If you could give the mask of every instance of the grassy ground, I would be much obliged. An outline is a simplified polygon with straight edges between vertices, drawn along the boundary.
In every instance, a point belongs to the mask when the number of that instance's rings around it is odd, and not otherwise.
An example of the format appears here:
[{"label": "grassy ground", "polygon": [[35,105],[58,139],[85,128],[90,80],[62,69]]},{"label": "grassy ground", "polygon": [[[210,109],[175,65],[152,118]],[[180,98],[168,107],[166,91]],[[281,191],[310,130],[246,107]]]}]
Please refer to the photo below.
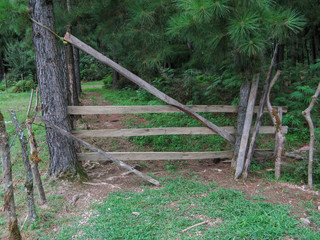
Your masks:
[{"label": "grassy ground", "polygon": [[[305,227],[291,215],[289,207],[282,205],[274,205],[261,201],[261,197],[249,199],[240,192],[230,189],[221,188],[213,184],[204,184],[194,179],[179,178],[162,180],[166,184],[160,189],[144,188],[144,192],[123,192],[113,193],[92,206],[92,213],[90,218],[82,222],[63,229],[59,235],[58,239],[69,239],[73,238],[80,239],[285,239],[320,239],[320,233]],[[202,221],[208,221],[207,224],[194,228],[184,233],[179,232]]]},{"label": "grassy ground", "polygon": [[[23,231],[27,239],[114,239],[283,239],[320,239],[320,235],[309,227],[303,226],[290,207],[283,205],[273,205],[264,201],[261,197],[248,197],[238,191],[222,188],[214,184],[205,184],[195,177],[189,179],[173,178],[161,179],[164,184],[163,188],[144,187],[143,192],[125,191],[110,194],[100,201],[93,204],[86,216],[57,218],[56,217],[66,205],[65,196],[52,194],[61,183],[48,180],[45,174],[48,166],[48,152],[45,142],[45,132],[42,126],[34,125],[36,136],[40,144],[41,156],[43,160],[40,165],[48,198],[48,203],[46,207],[37,207],[39,220],[30,226],[26,225]],[[174,151],[192,150],[196,151],[224,149],[226,143],[217,136],[206,138],[174,136],[170,141],[166,137],[136,138],[131,140],[137,144],[147,144],[155,150]],[[23,222],[26,215],[25,199],[23,190],[24,172],[20,158],[21,148],[16,140],[11,150],[12,154],[15,189],[15,194],[19,223]],[[84,91],[94,91],[100,93],[109,101],[117,105],[162,104],[153,98],[146,99],[143,94],[131,91],[111,91],[103,89],[88,89]],[[11,122],[7,109],[12,108],[16,111],[20,122],[24,121],[30,93],[21,93],[17,94],[0,94],[0,108],[5,117],[5,121]],[[142,123],[140,127],[199,126],[193,119],[184,117],[180,114],[144,114],[143,116],[149,123]],[[314,202],[308,202],[305,207],[306,211],[311,215],[310,220],[320,229],[320,214]],[[214,119],[218,124],[231,125],[235,122],[228,115],[220,115]],[[6,233],[6,225],[5,214],[0,214],[0,237]],[[202,221],[208,221],[208,223],[190,230],[185,233],[179,233],[184,229]],[[13,124],[8,123],[7,128],[12,141],[14,134]],[[62,226],[62,230],[58,234],[48,230],[56,226]],[[0,204],[3,205],[3,190],[0,188]],[[89,86],[102,85],[101,81],[88,84]],[[124,123],[130,127],[130,121]],[[206,114],[208,118],[213,117]]]}]

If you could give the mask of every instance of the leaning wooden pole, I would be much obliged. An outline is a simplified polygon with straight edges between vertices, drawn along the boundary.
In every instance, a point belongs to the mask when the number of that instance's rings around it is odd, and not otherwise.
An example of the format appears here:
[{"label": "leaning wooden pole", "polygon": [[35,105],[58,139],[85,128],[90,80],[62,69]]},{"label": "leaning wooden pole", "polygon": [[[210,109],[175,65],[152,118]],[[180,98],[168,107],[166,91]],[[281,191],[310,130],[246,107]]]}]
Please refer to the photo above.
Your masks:
[{"label": "leaning wooden pole", "polygon": [[18,135],[22,150],[22,159],[26,174],[26,178],[24,186],[29,213],[28,214],[29,222],[31,223],[36,221],[36,213],[34,199],[33,177],[30,163],[29,158],[28,144],[27,139],[17,118],[16,114],[13,109],[9,109],[12,121],[14,124],[16,131]]},{"label": "leaning wooden pole", "polygon": [[32,125],[34,121],[35,117],[37,113],[39,101],[38,94],[38,90],[37,88],[36,95],[36,103],[34,109],[33,116],[31,116],[30,112],[32,104],[33,92],[33,90],[31,94],[29,106],[27,112],[27,117],[25,123],[26,128],[28,132],[30,151],[31,168],[36,183],[39,194],[40,200],[40,204],[43,204],[47,202],[47,201],[40,174],[38,167],[39,162],[42,161],[39,155],[37,141],[36,141],[34,133],[32,129]]},{"label": "leaning wooden pole", "polygon": [[0,111],[0,150],[2,158],[2,172],[3,176],[4,194],[4,203],[3,208],[6,213],[8,222],[9,238],[7,239],[13,240],[17,240],[21,239],[20,231],[18,225],[18,219],[17,219],[15,203],[14,198],[14,194],[12,174],[12,166],[10,156],[10,151],[9,147],[8,138],[5,125],[4,118]]},{"label": "leaning wooden pole", "polygon": [[157,186],[161,184],[156,180],[145,174],[137,170],[125,163],[108,154],[101,150],[78,138],[74,136],[70,133],[65,130],[42,118],[38,119],[47,125],[46,126],[53,129],[57,131],[64,136],[68,138],[76,141],[83,145],[89,149],[98,153],[103,156],[112,161],[119,166],[124,168],[133,173],[137,175],[151,183]]},{"label": "leaning wooden pole", "polygon": [[243,170],[245,157],[246,156],[247,148],[250,132],[254,111],[255,102],[258,88],[260,74],[256,74],[254,78],[255,78],[253,83],[252,84],[249,97],[247,109],[246,114],[245,122],[244,124],[242,137],[241,139],[239,152],[236,163],[237,164],[236,166],[235,179],[238,179],[241,175]]},{"label": "leaning wooden pole", "polygon": [[267,76],[260,101],[257,116],[257,120],[256,120],[250,143],[247,154],[245,164],[245,168],[243,174],[243,179],[246,180],[248,175],[249,166],[250,166],[253,155],[257,137],[258,137],[260,127],[265,105],[266,105],[267,97],[268,91],[269,93],[270,82],[272,75],[273,69],[275,65],[278,52],[278,44],[277,44],[274,51],[273,57],[270,64]]},{"label": "leaning wooden pole", "polygon": [[308,175],[308,185],[311,189],[313,185],[313,160],[314,148],[315,134],[314,125],[311,116],[311,112],[313,108],[320,93],[320,80],[317,89],[315,93],[312,97],[311,101],[307,109],[305,109],[302,113],[306,119],[306,120],[308,123],[310,131],[310,139],[309,148],[310,148],[309,152],[309,156]]},{"label": "leaning wooden pole", "polygon": [[135,83],[141,87],[166,103],[177,108],[193,117],[213,131],[230,142],[235,143],[235,138],[222,128],[219,127],[214,124],[195,112],[190,108],[184,105],[160,91],[136,75],[126,69],[105,56],[86,44],[81,41],[74,36],[67,32],[64,37],[65,41],[77,47],[95,58],[118,72],[126,78],[131,81]]}]

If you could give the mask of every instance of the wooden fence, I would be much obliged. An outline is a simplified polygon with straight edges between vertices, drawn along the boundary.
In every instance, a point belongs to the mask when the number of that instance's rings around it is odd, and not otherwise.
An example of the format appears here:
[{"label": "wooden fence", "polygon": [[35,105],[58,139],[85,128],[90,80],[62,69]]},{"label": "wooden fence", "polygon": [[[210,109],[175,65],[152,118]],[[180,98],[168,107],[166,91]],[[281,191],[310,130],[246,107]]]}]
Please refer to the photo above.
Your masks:
[{"label": "wooden fence", "polygon": [[[98,138],[117,137],[145,136],[162,135],[211,135],[217,133],[206,127],[170,127],[166,128],[149,128],[127,129],[112,129],[90,130],[83,130],[73,131],[73,134],[77,137],[81,138],[94,137]],[[107,152],[111,155],[120,160],[128,161],[147,160],[195,160],[221,158],[231,158],[233,154],[233,151],[220,151],[210,152],[205,152]],[[155,113],[178,113],[182,111],[173,106],[165,105],[158,105],[154,106],[68,106],[68,113],[71,115],[87,115],[110,114],[132,114]],[[196,112],[225,113],[238,113],[238,106],[218,105],[196,105],[194,106],[187,106]],[[79,153],[78,156],[80,161],[94,160],[95,161],[103,161],[108,159],[97,153],[91,152],[89,153]],[[262,126],[260,129],[260,134],[275,134],[276,130],[273,126]],[[236,128],[228,126],[223,127],[229,134],[236,134]],[[287,112],[286,107],[277,107],[282,109],[283,113]],[[284,133],[287,133],[288,127],[283,127]],[[257,112],[258,107],[256,107],[254,112]]]}]

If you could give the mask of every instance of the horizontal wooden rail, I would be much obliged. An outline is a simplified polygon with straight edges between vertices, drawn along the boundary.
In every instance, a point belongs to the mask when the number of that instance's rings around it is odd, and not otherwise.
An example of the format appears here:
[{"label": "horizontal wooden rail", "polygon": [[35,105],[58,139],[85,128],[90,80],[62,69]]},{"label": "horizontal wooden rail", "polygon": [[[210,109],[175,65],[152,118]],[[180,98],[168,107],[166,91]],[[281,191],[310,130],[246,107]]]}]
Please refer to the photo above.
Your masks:
[{"label": "horizontal wooden rail", "polygon": [[[72,132],[75,136],[80,138],[93,137],[101,138],[108,137],[120,137],[143,136],[166,135],[188,135],[192,134],[199,135],[212,135],[216,133],[209,129],[205,127],[170,127],[168,128],[152,128],[130,129],[113,129],[91,130],[86,130],[74,131]],[[260,134],[275,134],[275,128],[271,126],[265,126],[260,128]],[[221,127],[224,129],[230,134],[235,134],[237,130],[233,127]],[[284,133],[287,133],[288,127],[283,126]]]},{"label": "horizontal wooden rail", "polygon": [[[221,151],[217,152],[109,152],[107,153],[122,161],[128,161],[149,160],[199,160],[204,159],[227,158],[231,158],[233,155],[233,151]],[[93,152],[87,153],[77,153],[79,161],[87,161],[89,160],[94,161],[104,161],[108,159],[97,153]]]},{"label": "horizontal wooden rail", "polygon": [[[152,113],[178,113],[182,111],[173,106],[167,105],[145,105],[141,106],[68,106],[68,113],[72,115],[84,115],[105,114],[129,114]],[[187,106],[196,112],[202,112],[223,113],[238,113],[238,106],[224,105],[196,105],[192,106]],[[287,113],[287,107],[282,107],[283,113]],[[259,107],[255,107],[255,111],[256,113]]]}]

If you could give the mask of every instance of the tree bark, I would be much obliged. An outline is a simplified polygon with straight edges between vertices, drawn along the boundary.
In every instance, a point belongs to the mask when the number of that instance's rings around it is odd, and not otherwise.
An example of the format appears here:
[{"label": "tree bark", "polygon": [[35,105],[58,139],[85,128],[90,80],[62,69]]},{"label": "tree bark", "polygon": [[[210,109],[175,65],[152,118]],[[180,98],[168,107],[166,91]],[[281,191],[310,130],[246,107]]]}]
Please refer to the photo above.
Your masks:
[{"label": "tree bark", "polygon": [[240,145],[243,129],[244,124],[246,115],[246,112],[248,101],[250,90],[250,81],[245,81],[247,82],[243,83],[240,89],[239,101],[238,112],[237,128],[237,132],[236,141],[234,147],[234,154],[231,161],[231,167],[234,168],[236,167],[236,161],[239,153]]},{"label": "tree bark", "polygon": [[26,178],[24,186],[27,202],[29,212],[28,214],[29,222],[33,223],[32,222],[36,221],[36,213],[34,199],[33,177],[30,164],[29,157],[29,153],[27,143],[27,139],[23,132],[23,131],[15,113],[13,110],[9,110],[10,112],[11,118],[14,125],[19,138],[22,150],[22,157],[24,167],[26,174]]},{"label": "tree bark", "polygon": [[277,64],[277,69],[282,70],[284,65],[284,59],[285,45],[283,44],[279,44],[278,47],[277,62],[276,60]]},{"label": "tree bark", "polygon": [[70,98],[70,91],[69,93],[68,83],[67,78],[68,80],[68,74],[66,60],[66,48],[63,46],[57,46],[57,50],[58,54],[57,56],[58,60],[60,77],[60,78],[65,81],[61,81],[62,87],[65,91],[65,93],[66,91],[68,102]]},{"label": "tree bark", "polygon": [[316,25],[314,28],[314,42],[315,54],[315,58],[318,59],[320,58],[320,37],[319,33],[318,28]]},{"label": "tree bark", "polygon": [[81,95],[82,91],[81,84],[81,80],[80,69],[79,65],[80,65],[79,49],[76,47],[72,46],[73,48],[74,64],[75,78],[76,82],[76,86],[78,97],[78,99]]},{"label": "tree bark", "polygon": [[7,92],[8,86],[6,74],[4,71],[4,75],[5,87],[5,92]]},{"label": "tree bark", "polygon": [[[67,95],[65,89],[63,89],[63,82],[67,79],[61,79],[61,74],[59,71],[57,53],[56,40],[54,35],[47,30],[33,22],[33,41],[35,53],[37,75],[40,91],[42,103],[42,115],[45,119],[54,123],[67,131],[71,131],[71,126],[69,117],[67,113]],[[59,133],[50,128],[46,128],[48,147],[49,145],[50,161],[48,174],[52,176],[64,178],[72,178],[79,177],[82,171],[77,159],[74,143]],[[54,24],[54,19],[53,2],[50,0],[29,0],[29,4],[32,18],[53,30],[55,29]]]},{"label": "tree bark", "polygon": [[3,79],[4,81],[4,76],[5,70],[3,60],[3,54],[1,54],[0,57],[0,84]]},{"label": "tree bark", "polygon": [[40,204],[42,204],[46,203],[46,199],[45,192],[43,187],[40,173],[38,168],[38,164],[41,160],[42,161],[39,155],[37,148],[37,142],[33,133],[32,128],[33,119],[27,117],[26,123],[26,127],[28,132],[30,151],[31,165],[32,172],[36,182],[40,198]]},{"label": "tree bark", "polygon": [[311,63],[314,64],[316,63],[316,54],[315,45],[314,38],[311,39],[311,45],[310,43],[311,47],[311,54],[312,60],[311,58]]},{"label": "tree bark", "polygon": [[10,156],[10,152],[8,140],[8,136],[6,130],[4,119],[2,114],[0,111],[0,151],[2,154],[2,172],[3,176],[4,194],[4,203],[3,207],[7,217],[8,222],[9,238],[11,240],[17,240],[22,239],[18,225],[18,219],[17,219],[15,203],[14,198],[14,192],[12,174],[12,166]]},{"label": "tree bark", "polygon": [[[75,76],[74,65],[74,59],[73,48],[71,44],[67,44],[66,49],[66,60],[67,64],[68,80],[68,86],[70,94],[70,98],[68,99],[69,105],[70,106],[79,106],[78,92],[77,89]],[[70,32],[71,32],[71,27],[69,24],[67,27],[67,31]]]},{"label": "tree bark", "polygon": [[302,113],[306,119],[308,123],[310,131],[310,137],[309,148],[310,148],[309,152],[309,156],[308,175],[308,185],[311,189],[313,186],[313,158],[314,150],[315,132],[314,125],[311,116],[312,107],[313,108],[320,93],[320,80],[317,89],[315,93],[312,97],[312,99],[307,109],[305,109]]},{"label": "tree bark", "polygon": [[284,133],[282,131],[282,123],[280,118],[276,109],[272,107],[270,100],[270,93],[274,85],[279,77],[281,73],[281,70],[278,70],[271,82],[270,85],[269,91],[267,95],[267,107],[272,120],[274,125],[276,128],[276,137],[278,140],[278,147],[275,154],[276,159],[275,160],[275,175],[276,179],[279,179],[281,174],[281,164],[282,158],[285,153],[284,145],[286,140]]},{"label": "tree bark", "polygon": [[250,134],[250,130],[254,112],[255,103],[259,82],[259,80],[260,74],[255,74],[253,83],[252,84],[246,112],[245,123],[244,121],[243,131],[240,144],[239,153],[237,159],[237,163],[235,175],[235,179],[238,179],[241,175],[243,170],[245,157],[246,155],[248,142]]},{"label": "tree bark", "polygon": [[64,37],[65,41],[69,42],[90,55],[94,57],[103,63],[114,69],[129,80],[135,83],[142,88],[146,90],[161,100],[170,105],[175,107],[188,114],[224,138],[230,142],[235,143],[235,138],[222,128],[219,127],[214,124],[195,112],[190,108],[184,105],[172,98],[162,92],[134,74],[113,61],[100,53],[86,44],[67,32]]},{"label": "tree bark", "polygon": [[[113,75],[112,90],[113,90],[117,89],[117,85],[119,80],[119,73],[115,70],[113,70]],[[115,58],[115,62],[118,62],[116,60]]]}]

